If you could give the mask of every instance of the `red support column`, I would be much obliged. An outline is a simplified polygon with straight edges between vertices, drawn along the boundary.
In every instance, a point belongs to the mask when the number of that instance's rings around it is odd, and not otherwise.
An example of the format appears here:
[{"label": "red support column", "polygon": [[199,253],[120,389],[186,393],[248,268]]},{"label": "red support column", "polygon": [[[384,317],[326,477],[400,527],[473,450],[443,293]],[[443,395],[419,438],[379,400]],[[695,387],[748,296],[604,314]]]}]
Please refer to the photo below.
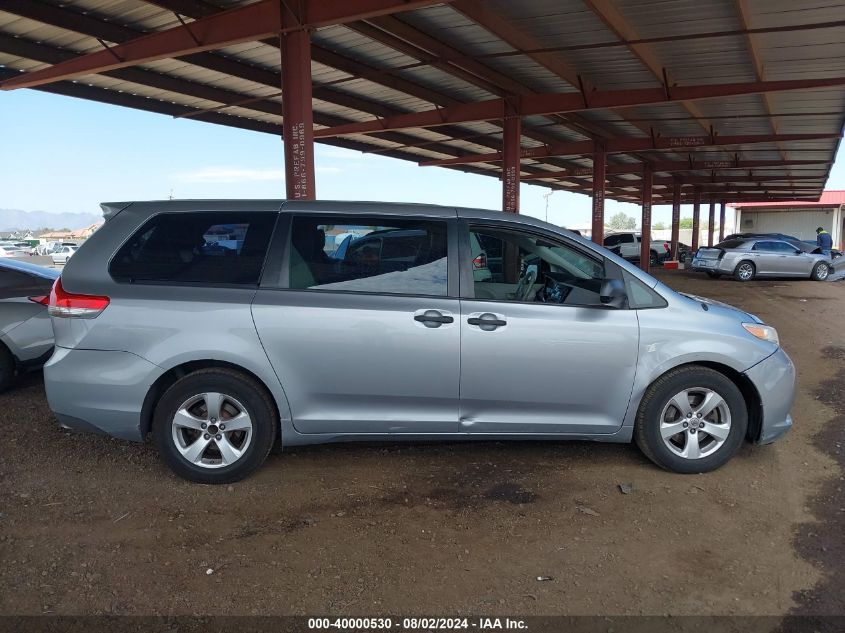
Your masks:
[{"label": "red support column", "polygon": [[503,145],[502,156],[503,160],[502,173],[503,199],[503,212],[519,213],[520,163],[521,135],[521,119],[517,114],[504,118],[503,133]]},{"label": "red support column", "polygon": [[723,200],[720,205],[720,217],[719,238],[719,242],[723,241],[725,233],[724,234],[726,205]]},{"label": "red support column", "polygon": [[644,271],[648,272],[650,263],[651,249],[652,199],[653,171],[650,164],[646,163],[643,170],[642,179],[642,209],[640,266]]},{"label": "red support column", "polygon": [[291,199],[299,199],[312,200],[316,198],[314,156],[310,33],[305,30],[298,30],[280,35],[282,59],[283,134],[286,184],[286,198]]},{"label": "red support column", "polygon": [[678,256],[679,227],[680,219],[681,196],[682,190],[682,182],[680,178],[675,178],[673,190],[673,201],[671,227],[671,260],[676,261]]},{"label": "red support column", "polygon": [[715,198],[711,197],[709,207],[708,234],[708,247],[713,247],[713,239],[715,219]]},{"label": "red support column", "polygon": [[693,221],[692,227],[691,250],[693,255],[697,251],[699,243],[700,221],[701,190],[696,187],[694,191],[694,198]]},{"label": "red support column", "polygon": [[606,154],[604,146],[597,142],[594,145],[593,158],[593,175],[592,182],[593,190],[592,203],[592,241],[600,245],[603,245],[604,227],[604,212],[605,190],[606,166]]}]

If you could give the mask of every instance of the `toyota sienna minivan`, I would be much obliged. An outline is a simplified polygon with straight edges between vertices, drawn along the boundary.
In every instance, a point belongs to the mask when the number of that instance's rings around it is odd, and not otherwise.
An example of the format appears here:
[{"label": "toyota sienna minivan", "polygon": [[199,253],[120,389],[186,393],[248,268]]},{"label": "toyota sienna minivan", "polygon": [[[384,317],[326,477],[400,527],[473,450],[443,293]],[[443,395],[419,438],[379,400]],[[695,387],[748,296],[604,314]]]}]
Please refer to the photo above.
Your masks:
[{"label": "toyota sienna minivan", "polygon": [[[790,428],[795,372],[772,327],[733,306],[678,293],[607,250],[568,231],[528,217],[481,210],[390,203],[238,200],[104,203],[105,224],[69,260],[49,298],[56,348],[44,371],[49,404],[63,426],[141,442],[151,433],[164,461],[179,475],[196,482],[223,483],[241,479],[260,466],[277,440],[283,447],[350,440],[567,439],[636,443],[658,466],[681,474],[710,471],[726,463],[745,441],[767,444]],[[477,277],[474,243],[497,255],[495,274]],[[359,236],[342,254],[335,253],[335,236]]]}]

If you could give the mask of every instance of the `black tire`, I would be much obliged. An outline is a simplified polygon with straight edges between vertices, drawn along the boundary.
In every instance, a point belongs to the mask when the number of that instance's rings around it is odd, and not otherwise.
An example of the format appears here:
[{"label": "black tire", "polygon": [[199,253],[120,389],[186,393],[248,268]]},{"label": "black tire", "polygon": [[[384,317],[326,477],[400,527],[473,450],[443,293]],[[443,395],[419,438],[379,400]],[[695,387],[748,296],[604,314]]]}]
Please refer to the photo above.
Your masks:
[{"label": "black tire", "polygon": [[[744,282],[753,280],[756,275],[756,268],[752,261],[744,260],[737,264],[734,270],[733,276],[737,281]],[[750,268],[750,274],[746,273]]]},{"label": "black tire", "polygon": [[713,279],[717,279],[721,277],[721,274],[713,271],[706,271],[706,273],[709,277]]},{"label": "black tire", "polygon": [[830,266],[825,262],[818,262],[813,268],[811,274],[811,279],[817,281],[826,281],[829,276],[830,272]]},{"label": "black tire", "polygon": [[[278,426],[277,413],[271,397],[264,387],[252,378],[240,372],[225,368],[211,368],[196,371],[181,378],[162,395],[155,408],[153,420],[153,433],[161,457],[174,473],[193,482],[209,484],[226,484],[241,480],[249,475],[262,465],[274,444]],[[218,392],[238,401],[248,414],[252,423],[252,437],[242,455],[231,465],[210,468],[192,463],[180,453],[173,436],[172,422],[179,408],[192,397],[209,392]]]},{"label": "black tire", "polygon": [[4,392],[10,388],[14,382],[16,377],[16,368],[14,359],[10,351],[6,348],[4,344],[0,343],[0,393]]},{"label": "black tire", "polygon": [[[676,473],[689,474],[708,472],[719,468],[732,458],[740,447],[746,435],[748,420],[746,404],[741,392],[728,377],[712,369],[694,365],[689,365],[669,371],[650,386],[641,402],[635,423],[634,438],[638,446],[649,459],[662,468]],[[698,388],[712,390],[722,397],[730,413],[730,429],[722,445],[709,455],[695,459],[682,457],[669,448],[661,435],[661,415],[673,397],[684,390]],[[705,437],[704,442],[711,442],[715,439],[707,435],[708,420],[698,438]],[[681,431],[685,441],[687,431]]]}]

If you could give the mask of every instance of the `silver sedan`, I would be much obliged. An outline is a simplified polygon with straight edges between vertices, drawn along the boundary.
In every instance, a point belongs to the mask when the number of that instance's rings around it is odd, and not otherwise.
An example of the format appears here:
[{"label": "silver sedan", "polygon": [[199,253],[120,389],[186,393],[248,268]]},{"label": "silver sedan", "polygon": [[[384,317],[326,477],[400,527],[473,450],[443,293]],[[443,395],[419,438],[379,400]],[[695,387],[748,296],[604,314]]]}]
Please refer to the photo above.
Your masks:
[{"label": "silver sedan", "polygon": [[794,277],[825,281],[834,270],[830,258],[822,254],[809,253],[784,240],[752,238],[727,240],[713,247],[706,247],[698,250],[692,261],[692,269],[706,272],[710,277],[717,278],[723,275],[730,275],[739,281],[749,281],[757,277]]}]

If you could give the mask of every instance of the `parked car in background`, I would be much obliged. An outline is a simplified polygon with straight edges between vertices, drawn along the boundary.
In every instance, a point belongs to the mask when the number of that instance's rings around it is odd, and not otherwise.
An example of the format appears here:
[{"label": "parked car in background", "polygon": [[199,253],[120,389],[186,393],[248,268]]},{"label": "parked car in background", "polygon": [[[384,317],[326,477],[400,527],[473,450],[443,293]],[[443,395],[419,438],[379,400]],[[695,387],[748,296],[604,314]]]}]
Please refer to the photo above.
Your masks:
[{"label": "parked car in background", "polygon": [[[641,253],[641,232],[626,231],[624,232],[612,232],[605,235],[603,245],[611,251],[629,261],[634,262],[639,262]],[[650,252],[650,265],[655,266],[661,261],[661,255],[665,258],[665,254],[658,250],[658,244],[652,242]]]},{"label": "parked car in background", "polygon": [[0,258],[8,258],[21,257],[27,255],[21,249],[13,245],[5,244],[7,245],[0,245]]},{"label": "parked car in background", "polygon": [[739,281],[749,281],[759,276],[796,277],[824,281],[834,270],[829,258],[820,253],[811,253],[787,241],[768,237],[755,237],[726,240],[711,248],[700,248],[692,261],[692,270],[703,271],[713,278],[717,278],[723,275],[731,275]]},{"label": "parked car in background", "polygon": [[54,264],[66,264],[69,259],[76,251],[78,247],[74,246],[69,246],[61,246],[50,255]]},{"label": "parked car in background", "polygon": [[[488,439],[586,439],[615,442],[634,441],[660,467],[683,473],[709,472],[727,462],[746,440],[767,444],[790,429],[795,373],[774,329],[735,307],[679,294],[608,250],[560,228],[529,217],[482,210],[369,202],[204,200],[104,204],[107,221],[69,261],[49,298],[57,349],[44,368],[48,404],[63,425],[141,442],[151,431],[163,459],[178,475],[194,481],[219,484],[241,479],[261,465],[279,436],[283,447],[337,441]],[[326,231],[348,232],[356,228],[367,235],[351,243],[341,262],[324,251]],[[238,246],[227,258],[202,252],[207,236],[238,228]],[[500,253],[502,269],[486,279],[475,279],[473,235],[489,257]]]},{"label": "parked car in background", "polygon": [[[629,261],[639,262],[641,253],[641,232],[626,231],[624,232],[612,232],[607,234],[604,239],[604,246]],[[651,254],[650,265],[655,266],[661,262],[671,259],[671,242],[663,240],[652,240],[650,250]],[[678,247],[678,261],[685,262],[689,257],[690,247],[679,242]]]},{"label": "parked car in background", "polygon": [[[737,239],[749,239],[753,238],[760,239],[766,238],[788,242],[798,248],[808,253],[816,254],[820,254],[821,250],[815,240],[802,240],[795,236],[779,233],[736,233],[728,236],[722,241],[727,241]],[[832,249],[831,254],[831,259],[837,259],[842,256],[842,252],[837,249]]]},{"label": "parked car in background", "polygon": [[53,269],[13,260],[1,260],[0,265],[0,392],[5,391],[14,381],[16,374],[40,368],[53,351],[53,330],[47,311],[50,289],[59,273]]}]

